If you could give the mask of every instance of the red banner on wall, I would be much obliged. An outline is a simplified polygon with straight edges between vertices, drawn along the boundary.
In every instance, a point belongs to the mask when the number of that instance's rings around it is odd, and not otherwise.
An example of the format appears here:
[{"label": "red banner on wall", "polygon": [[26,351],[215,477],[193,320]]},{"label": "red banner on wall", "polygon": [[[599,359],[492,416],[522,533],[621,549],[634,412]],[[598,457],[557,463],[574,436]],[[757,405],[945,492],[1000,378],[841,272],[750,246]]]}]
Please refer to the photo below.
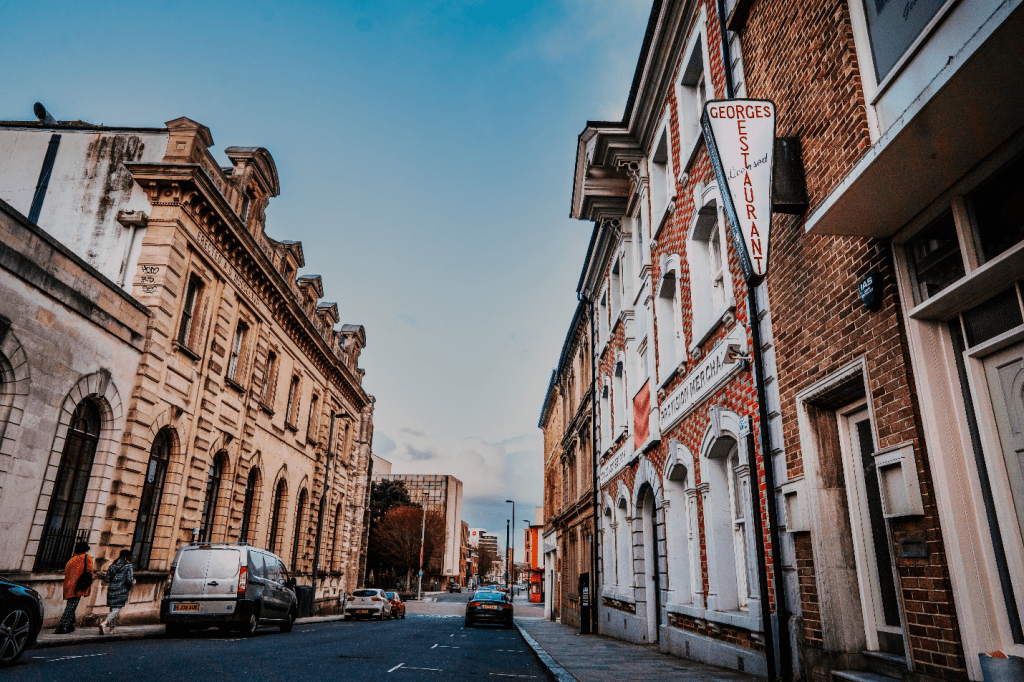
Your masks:
[{"label": "red banner on wall", "polygon": [[648,380],[633,399],[634,441],[634,449],[639,450],[644,443],[648,440],[649,436],[650,402],[650,389]]}]

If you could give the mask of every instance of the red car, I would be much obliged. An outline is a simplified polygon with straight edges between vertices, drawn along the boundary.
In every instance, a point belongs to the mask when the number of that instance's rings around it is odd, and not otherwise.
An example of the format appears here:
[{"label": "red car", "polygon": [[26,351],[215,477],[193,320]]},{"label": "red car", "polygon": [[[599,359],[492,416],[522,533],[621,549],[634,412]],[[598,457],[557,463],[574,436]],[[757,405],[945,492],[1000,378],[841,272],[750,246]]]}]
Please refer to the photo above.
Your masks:
[{"label": "red car", "polygon": [[385,592],[385,596],[390,600],[391,606],[391,617],[405,619],[406,615],[406,606],[397,592]]}]

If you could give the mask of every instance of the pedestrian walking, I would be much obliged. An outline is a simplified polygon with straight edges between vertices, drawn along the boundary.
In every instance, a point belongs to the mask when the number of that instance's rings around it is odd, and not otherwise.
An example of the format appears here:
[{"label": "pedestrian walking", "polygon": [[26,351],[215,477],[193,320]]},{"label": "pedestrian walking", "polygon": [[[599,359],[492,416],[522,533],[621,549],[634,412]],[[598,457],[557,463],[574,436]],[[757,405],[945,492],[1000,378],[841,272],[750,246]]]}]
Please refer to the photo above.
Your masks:
[{"label": "pedestrian walking", "polygon": [[109,586],[107,592],[107,605],[110,611],[106,618],[99,625],[99,631],[102,636],[114,632],[114,624],[121,610],[127,604],[134,581],[133,566],[131,560],[131,551],[127,549],[122,549],[117,560],[109,567],[103,579]]},{"label": "pedestrian walking", "polygon": [[77,542],[74,548],[74,554],[65,566],[64,573],[63,596],[66,601],[66,607],[53,634],[67,634],[75,630],[76,611],[82,597],[89,595],[93,578],[94,564],[93,558],[89,555],[90,545],[85,542]]}]

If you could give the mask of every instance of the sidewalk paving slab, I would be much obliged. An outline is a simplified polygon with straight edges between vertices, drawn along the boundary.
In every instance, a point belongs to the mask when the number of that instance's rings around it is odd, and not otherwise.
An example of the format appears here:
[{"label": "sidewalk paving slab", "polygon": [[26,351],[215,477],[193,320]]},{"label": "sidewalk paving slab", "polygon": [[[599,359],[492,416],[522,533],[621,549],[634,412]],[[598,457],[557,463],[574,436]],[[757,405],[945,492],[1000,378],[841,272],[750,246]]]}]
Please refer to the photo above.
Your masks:
[{"label": "sidewalk paving slab", "polygon": [[666,681],[679,682],[755,682],[763,679],[748,674],[716,667],[662,653],[654,645],[638,645],[599,635],[579,635],[575,628],[541,618],[517,618],[515,623],[526,641],[558,682],[629,682],[633,681],[654,682]]},{"label": "sidewalk paving slab", "polygon": [[[155,638],[164,636],[165,628],[163,624],[148,624],[146,625],[129,625],[116,627],[115,632],[107,635],[100,635],[97,626],[77,626],[73,633],[62,635],[53,634],[53,628],[49,627],[42,630],[33,649],[40,649],[80,644]],[[299,618],[294,622],[297,626],[344,620],[339,614],[330,616],[319,616]]]}]

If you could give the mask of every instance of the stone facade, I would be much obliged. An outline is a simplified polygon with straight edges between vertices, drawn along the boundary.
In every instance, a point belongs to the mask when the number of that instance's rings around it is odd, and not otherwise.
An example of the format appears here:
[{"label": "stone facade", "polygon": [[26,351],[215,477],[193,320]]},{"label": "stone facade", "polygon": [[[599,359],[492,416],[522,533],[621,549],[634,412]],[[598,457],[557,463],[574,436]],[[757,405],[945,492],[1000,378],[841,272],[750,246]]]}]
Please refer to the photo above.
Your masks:
[{"label": "stone facade", "polygon": [[[143,355],[150,316],[148,309],[6,203],[0,200],[0,288],[4,302],[0,324],[0,569],[10,579],[29,582],[42,594],[47,615],[56,617],[62,607],[63,550],[71,550],[75,538],[86,537],[96,543],[106,529],[105,511],[110,503],[137,368]],[[64,465],[64,453],[73,451],[92,472],[87,481],[74,487],[75,470]],[[36,567],[35,556],[45,527],[50,528],[50,555]],[[61,496],[69,509],[51,510],[49,504],[55,485],[67,492]],[[97,418],[94,425],[80,423],[72,418],[91,408]]]},{"label": "stone facade", "polygon": [[[101,560],[111,561],[123,547],[132,549],[139,581],[125,617],[138,620],[155,617],[165,577],[178,548],[193,541],[248,542],[277,552],[302,583],[311,578],[320,500],[325,499],[317,597],[330,609],[339,595],[360,585],[374,400],[363,390],[358,358],[367,341],[361,325],[339,325],[338,305],[324,301],[320,276],[296,274],[305,265],[301,242],[275,240],[265,232],[265,208],[280,191],[274,159],[263,147],[228,147],[229,166],[222,167],[208,150],[214,144],[209,129],[184,117],[154,129],[108,128],[77,123],[0,123],[0,147],[24,159],[23,173],[0,177],[0,195],[24,204],[31,197],[23,190],[46,160],[37,153],[58,138],[50,185],[43,200],[40,221],[53,227],[56,239],[76,245],[112,279],[118,278],[149,312],[142,359],[124,396],[125,423],[93,543]],[[31,540],[23,547],[22,568],[30,571],[38,545]],[[45,511],[48,496],[41,494],[35,507]],[[103,603],[96,590],[88,607]]]},{"label": "stone facade", "polygon": [[539,426],[544,431],[545,447],[545,526],[554,530],[557,536],[557,575],[550,587],[553,600],[550,617],[559,618],[564,623],[579,627],[581,618],[580,575],[587,574],[590,594],[594,594],[593,581],[594,492],[593,479],[593,387],[590,352],[591,344],[591,328],[587,306],[581,303],[576,310],[564,344],[558,366],[554,372],[542,410]]}]

